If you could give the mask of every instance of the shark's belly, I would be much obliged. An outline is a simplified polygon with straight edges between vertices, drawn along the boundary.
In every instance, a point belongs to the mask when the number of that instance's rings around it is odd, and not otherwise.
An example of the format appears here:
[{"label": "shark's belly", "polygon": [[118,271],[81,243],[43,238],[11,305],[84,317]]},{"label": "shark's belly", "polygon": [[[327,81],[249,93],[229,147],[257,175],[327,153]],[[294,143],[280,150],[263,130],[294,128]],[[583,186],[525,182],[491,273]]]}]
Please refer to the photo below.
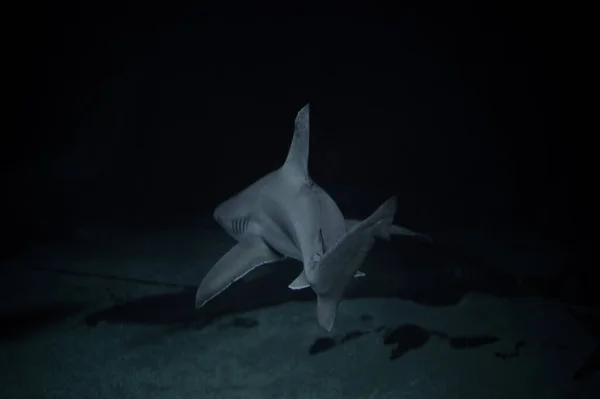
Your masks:
[{"label": "shark's belly", "polygon": [[256,226],[260,235],[267,244],[275,251],[287,257],[302,261],[302,257],[301,252],[289,231],[275,220],[268,218],[261,218],[262,220]]},{"label": "shark's belly", "polygon": [[302,261],[302,256],[300,251],[294,242],[290,240],[286,240],[286,238],[281,236],[274,236],[272,237],[265,237],[265,242],[274,250],[287,257]]}]

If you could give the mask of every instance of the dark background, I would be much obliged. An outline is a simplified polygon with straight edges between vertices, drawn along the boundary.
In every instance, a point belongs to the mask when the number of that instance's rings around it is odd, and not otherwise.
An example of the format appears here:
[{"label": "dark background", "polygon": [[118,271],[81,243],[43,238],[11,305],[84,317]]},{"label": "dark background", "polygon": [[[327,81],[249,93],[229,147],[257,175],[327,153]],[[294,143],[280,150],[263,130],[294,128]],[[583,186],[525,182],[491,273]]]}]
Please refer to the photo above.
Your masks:
[{"label": "dark background", "polygon": [[459,3],[355,7],[310,11],[300,4],[258,10],[229,4],[219,9],[184,2],[176,5],[124,2],[117,6],[58,2],[15,12],[8,61],[8,85],[17,87],[12,95],[18,121],[2,135],[4,205],[1,215],[6,236],[3,258],[16,255],[39,243],[68,236],[76,228],[94,223],[162,227],[190,225],[211,214],[215,205],[283,162],[291,139],[295,114],[308,101],[311,105],[311,173],[350,217],[365,217],[390,195],[399,196],[398,222],[424,232],[448,226],[472,225],[535,232],[576,254],[586,249],[590,238],[580,228],[587,207],[578,200],[582,136],[566,121],[566,93],[574,72],[564,66],[574,58],[566,10],[531,3],[516,5],[495,1],[478,6]]}]

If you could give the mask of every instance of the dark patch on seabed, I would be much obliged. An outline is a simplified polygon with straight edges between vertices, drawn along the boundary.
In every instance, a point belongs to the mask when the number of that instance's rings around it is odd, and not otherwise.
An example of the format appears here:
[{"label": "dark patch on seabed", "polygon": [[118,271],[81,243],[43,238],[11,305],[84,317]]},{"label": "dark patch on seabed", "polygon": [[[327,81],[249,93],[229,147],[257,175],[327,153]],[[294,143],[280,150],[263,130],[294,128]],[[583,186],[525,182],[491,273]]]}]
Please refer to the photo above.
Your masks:
[{"label": "dark patch on seabed", "polygon": [[[586,307],[572,307],[569,312],[598,339],[600,339],[600,310]],[[600,343],[593,352],[588,356],[584,362],[574,374],[573,377],[574,380],[580,380],[588,378],[593,375],[597,374],[600,369]]]},{"label": "dark patch on seabed", "polygon": [[368,333],[364,331],[351,331],[342,337],[341,342],[342,344],[349,341],[356,339]]},{"label": "dark patch on seabed", "polygon": [[[144,297],[117,304],[89,315],[85,319],[86,324],[93,327],[101,322],[116,324],[149,324],[153,325],[176,324],[193,328],[201,328],[226,316],[232,316],[267,307],[281,304],[292,301],[309,301],[314,300],[314,294],[308,290],[296,291],[290,290],[286,287],[292,279],[290,274],[281,273],[281,276],[273,275],[265,276],[248,284],[241,280],[205,305],[199,310],[194,308],[196,288],[185,288],[180,291]],[[231,323],[230,327],[249,328],[259,324],[242,317],[236,317]],[[266,286],[273,287],[268,290],[257,290],[256,286]]]},{"label": "dark patch on seabed", "polygon": [[59,323],[64,320],[84,310],[84,305],[77,302],[64,301],[52,303],[47,305],[0,313],[0,340],[15,340],[24,338],[40,330]]},{"label": "dark patch on seabed", "polygon": [[187,289],[180,292],[169,293],[145,297],[116,305],[94,313],[89,315],[85,319],[86,325],[93,327],[101,322],[105,322],[115,324],[168,324],[189,323],[197,319],[199,314],[193,306],[195,298],[195,291]]},{"label": "dark patch on seabed", "polygon": [[[222,322],[217,328],[251,329],[259,325],[259,321],[241,315],[250,311],[293,301],[314,301],[314,294],[309,290],[292,291],[287,288],[288,283],[295,277],[297,271],[290,267],[289,270],[262,276],[249,283],[239,281],[203,307],[200,311],[194,308],[196,288],[186,288],[182,291],[146,297],[115,305],[87,316],[85,321],[88,326],[94,326],[101,322],[120,324],[174,324],[178,328],[202,328],[227,316],[235,316],[231,320]],[[411,350],[415,350],[423,346],[433,337],[446,340],[451,348],[464,350],[489,345],[500,339],[492,335],[485,335],[452,337],[443,332],[427,330],[415,325],[407,325],[391,328],[383,326],[376,327],[372,326],[373,317],[364,313],[360,319],[368,328],[350,332],[340,337],[318,339],[309,350],[310,355],[322,353],[371,333],[384,333],[384,345],[394,345],[390,354],[390,360],[397,359]],[[59,309],[43,311],[41,317],[21,317],[21,322],[14,321],[12,331],[12,336],[19,335],[26,326],[38,326],[44,324],[43,320],[64,318],[64,307],[61,314]],[[576,380],[586,378],[598,371],[600,363],[600,349],[596,349],[572,377]],[[598,315],[580,310],[573,310],[572,314],[598,337]],[[362,297],[397,296],[390,292],[384,296],[364,284],[352,293],[348,297]],[[512,352],[493,354],[497,359],[506,360],[522,356],[521,350],[524,346],[524,342],[518,342]],[[258,286],[269,286],[270,290],[256,290]],[[4,328],[3,335],[7,335]]]},{"label": "dark patch on seabed", "polygon": [[431,337],[437,337],[443,340],[447,340],[450,347],[457,350],[477,348],[497,342],[500,338],[490,335],[450,336],[444,332],[434,331],[429,331],[417,325],[410,324],[400,326],[385,332],[384,337],[384,345],[395,345],[390,355],[390,359],[393,360],[404,355],[409,351],[422,347],[429,341]]},{"label": "dark patch on seabed", "polygon": [[395,345],[390,355],[390,359],[393,360],[404,355],[410,350],[419,348],[423,346],[428,342],[430,335],[425,329],[415,325],[404,325],[388,331],[384,334],[384,345]]},{"label": "dark patch on seabed", "polygon": [[313,343],[309,349],[309,355],[312,355],[324,352],[329,350],[335,347],[336,345],[335,339],[326,337],[324,338],[319,338]]},{"label": "dark patch on seabed", "polygon": [[509,352],[495,352],[495,356],[500,359],[506,360],[507,359],[516,358],[520,356],[520,349],[526,345],[524,341],[518,341],[515,345],[513,351]]},{"label": "dark patch on seabed", "polygon": [[257,319],[248,317],[236,317],[228,322],[219,325],[219,329],[227,329],[231,328],[246,329],[250,329],[258,326],[259,322]]},{"label": "dark patch on seabed", "polygon": [[389,329],[384,327],[367,330],[360,330],[352,331],[342,336],[341,338],[329,337],[318,338],[312,345],[309,350],[309,354],[313,355],[331,350],[337,346],[343,344],[371,333],[378,333],[383,332],[383,345],[394,345],[390,355],[390,360],[394,360],[404,355],[408,352],[422,347],[434,336],[447,341],[452,349],[465,349],[476,348],[497,342],[499,338],[489,335],[482,335],[460,336],[452,337],[445,333],[437,331],[429,331],[419,326],[412,324],[408,324]]}]

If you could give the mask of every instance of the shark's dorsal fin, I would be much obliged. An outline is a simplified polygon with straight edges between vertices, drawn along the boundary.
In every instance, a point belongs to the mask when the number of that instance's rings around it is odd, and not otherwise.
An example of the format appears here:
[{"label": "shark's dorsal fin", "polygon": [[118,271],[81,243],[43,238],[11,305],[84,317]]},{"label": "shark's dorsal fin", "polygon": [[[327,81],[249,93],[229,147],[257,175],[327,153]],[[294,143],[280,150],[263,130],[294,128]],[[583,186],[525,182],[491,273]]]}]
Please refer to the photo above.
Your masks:
[{"label": "shark's dorsal fin", "polygon": [[285,162],[282,168],[288,175],[306,182],[307,184],[310,180],[308,169],[309,145],[309,104],[306,104],[298,113],[295,120],[295,127],[292,142]]}]

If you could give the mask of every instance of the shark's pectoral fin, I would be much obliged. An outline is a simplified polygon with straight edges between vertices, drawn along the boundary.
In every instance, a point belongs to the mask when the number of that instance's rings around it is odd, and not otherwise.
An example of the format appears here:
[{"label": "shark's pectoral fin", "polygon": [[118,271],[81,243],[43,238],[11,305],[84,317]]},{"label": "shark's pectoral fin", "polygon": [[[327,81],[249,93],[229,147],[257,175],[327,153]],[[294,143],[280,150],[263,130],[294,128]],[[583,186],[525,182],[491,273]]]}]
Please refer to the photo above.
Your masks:
[{"label": "shark's pectoral fin", "polygon": [[[304,271],[303,270],[293,282],[289,284],[288,288],[292,289],[293,290],[298,290],[307,288],[311,287],[306,277],[306,275]],[[354,278],[357,278],[366,276],[367,275],[363,272],[359,270],[358,269],[354,275]]]},{"label": "shark's pectoral fin", "polygon": [[335,320],[337,312],[338,307],[340,302],[340,298],[331,298],[318,295],[317,298],[317,316],[318,324],[323,328],[328,331],[332,330]]},{"label": "shark's pectoral fin", "polygon": [[[251,283],[274,273],[276,269],[275,267],[271,267],[268,265],[264,264],[260,267],[255,268],[239,279],[245,283]],[[277,260],[282,261],[287,258],[284,256]]]},{"label": "shark's pectoral fin", "polygon": [[288,287],[289,288],[293,290],[297,290],[304,289],[310,287],[310,285],[308,281],[307,280],[306,275],[303,270],[295,280],[290,283]]},{"label": "shark's pectoral fin", "polygon": [[235,281],[242,277],[255,268],[261,265],[281,260],[283,256],[275,252],[257,235],[248,235],[221,257],[213,267],[209,271],[203,279],[197,291],[195,303],[196,308],[200,308],[207,302],[219,294]]}]

